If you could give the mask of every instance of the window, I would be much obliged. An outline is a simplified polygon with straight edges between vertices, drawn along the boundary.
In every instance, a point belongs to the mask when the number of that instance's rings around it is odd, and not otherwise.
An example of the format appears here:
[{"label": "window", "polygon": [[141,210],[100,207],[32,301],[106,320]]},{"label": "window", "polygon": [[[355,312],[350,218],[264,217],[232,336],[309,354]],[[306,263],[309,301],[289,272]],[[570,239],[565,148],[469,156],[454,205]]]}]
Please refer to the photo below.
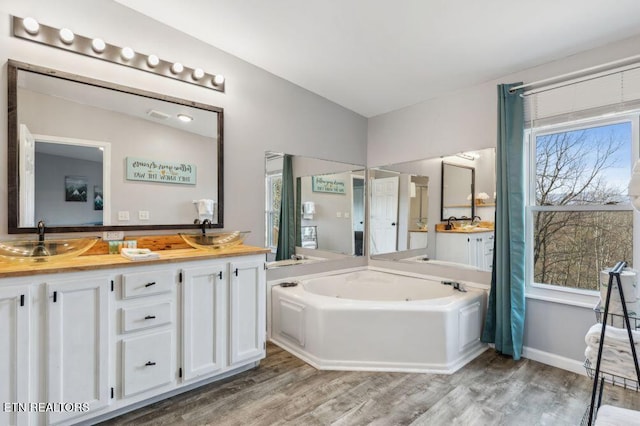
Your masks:
[{"label": "window", "polygon": [[575,289],[597,290],[599,285],[599,271],[621,260],[633,263],[633,231],[634,212],[627,195],[627,187],[634,158],[637,158],[637,115],[627,115],[623,118],[594,121],[584,121],[531,129],[529,135],[530,166],[527,216],[528,222],[527,246],[529,258],[530,272],[534,285],[549,285]]},{"label": "window", "polygon": [[279,173],[268,174],[266,177],[266,231],[266,237],[267,246],[273,250],[277,249],[279,223],[281,203],[282,173],[278,172]]}]

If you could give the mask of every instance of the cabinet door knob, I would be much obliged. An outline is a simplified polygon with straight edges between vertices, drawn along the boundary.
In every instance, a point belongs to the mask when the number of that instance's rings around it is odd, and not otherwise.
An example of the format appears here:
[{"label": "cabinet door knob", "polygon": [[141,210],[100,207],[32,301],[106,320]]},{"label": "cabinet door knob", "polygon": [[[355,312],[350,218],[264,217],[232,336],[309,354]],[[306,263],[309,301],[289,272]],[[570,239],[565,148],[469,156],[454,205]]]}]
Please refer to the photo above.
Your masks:
[{"label": "cabinet door knob", "polygon": [[145,366],[155,366],[156,364],[156,362],[152,362],[150,361],[146,363]]},{"label": "cabinet door knob", "polygon": [[146,284],[145,283],[145,287],[149,287],[157,284],[155,283],[157,282],[150,282]]},{"label": "cabinet door knob", "polygon": [[396,226],[396,224],[397,223],[393,222],[392,221],[391,226]]},{"label": "cabinet door knob", "polygon": [[156,316],[154,315],[148,315],[144,317],[145,320],[154,319],[156,319]]}]

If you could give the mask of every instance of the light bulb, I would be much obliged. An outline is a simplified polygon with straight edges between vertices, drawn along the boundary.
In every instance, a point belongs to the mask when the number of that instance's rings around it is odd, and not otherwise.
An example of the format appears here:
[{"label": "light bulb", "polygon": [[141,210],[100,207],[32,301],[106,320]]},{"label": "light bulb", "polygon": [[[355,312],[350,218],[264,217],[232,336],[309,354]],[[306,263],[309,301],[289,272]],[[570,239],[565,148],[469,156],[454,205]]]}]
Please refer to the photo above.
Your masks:
[{"label": "light bulb", "polygon": [[218,74],[213,78],[213,84],[216,85],[220,85],[224,83],[225,79],[226,78],[222,75]]},{"label": "light bulb", "polygon": [[127,61],[132,60],[135,54],[132,48],[128,47],[123,47],[121,51],[121,58]]},{"label": "light bulb", "polygon": [[194,119],[190,116],[185,114],[179,113],[181,114],[177,114],[178,119],[182,121],[183,122],[190,122]]},{"label": "light bulb", "polygon": [[101,53],[105,51],[106,46],[105,42],[101,39],[100,38],[96,38],[92,40],[92,49],[97,53]]},{"label": "light bulb", "polygon": [[204,71],[200,68],[196,68],[195,70],[194,68],[192,75],[195,80],[198,80],[204,77]]},{"label": "light bulb", "polygon": [[171,70],[174,74],[178,74],[182,72],[184,69],[183,65],[181,63],[177,62],[171,66]]},{"label": "light bulb", "polygon": [[67,28],[61,28],[59,32],[59,36],[62,42],[66,44],[71,44],[73,41],[75,37],[74,33],[69,29]]},{"label": "light bulb", "polygon": [[159,63],[160,62],[158,56],[152,54],[150,55],[149,55],[147,59],[147,63],[151,68],[156,67]]},{"label": "light bulb", "polygon": [[30,17],[27,17],[23,19],[23,26],[26,32],[32,35],[34,35],[38,34],[40,25],[39,24],[34,18]]}]

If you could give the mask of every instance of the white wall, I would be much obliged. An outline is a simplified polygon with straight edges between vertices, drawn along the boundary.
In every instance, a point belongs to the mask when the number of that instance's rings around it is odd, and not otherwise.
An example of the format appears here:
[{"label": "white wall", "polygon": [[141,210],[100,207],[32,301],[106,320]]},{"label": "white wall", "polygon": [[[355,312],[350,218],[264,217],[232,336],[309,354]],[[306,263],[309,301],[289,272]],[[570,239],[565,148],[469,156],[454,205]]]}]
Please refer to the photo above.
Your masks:
[{"label": "white wall", "polygon": [[[368,167],[453,154],[459,152],[485,148],[496,145],[497,101],[497,83],[530,82],[640,54],[640,36],[570,57],[449,94],[448,96],[427,100],[419,104],[369,119],[368,140]],[[525,331],[525,344],[527,356],[564,367],[580,367],[584,359],[584,335],[596,318],[590,308],[528,298]],[[466,279],[488,283],[491,275],[484,273],[465,274]],[[452,276],[462,276],[461,271],[450,270]],[[430,272],[429,265],[423,265],[422,271]],[[386,264],[376,261],[369,264]]]},{"label": "white wall", "polygon": [[[6,82],[6,62],[8,58],[207,104],[224,108],[225,203],[224,208],[225,230],[252,230],[246,243],[263,246],[264,240],[264,151],[269,150],[362,164],[366,162],[367,119],[208,45],[174,30],[109,0],[100,0],[43,2],[35,0],[5,0],[0,3],[0,79]],[[34,17],[44,24],[60,28],[67,27],[82,35],[100,37],[112,44],[131,47],[143,53],[156,53],[161,59],[179,61],[188,66],[200,67],[209,72],[225,74],[226,80],[226,94],[211,90],[12,37],[9,15]],[[7,234],[7,212],[3,208],[0,212],[0,236]],[[0,199],[7,199],[7,177],[0,174]],[[0,142],[0,164],[6,164],[6,141]],[[4,113],[0,118],[0,133],[7,135],[7,118]],[[7,105],[6,90],[0,90],[0,104]]]}]

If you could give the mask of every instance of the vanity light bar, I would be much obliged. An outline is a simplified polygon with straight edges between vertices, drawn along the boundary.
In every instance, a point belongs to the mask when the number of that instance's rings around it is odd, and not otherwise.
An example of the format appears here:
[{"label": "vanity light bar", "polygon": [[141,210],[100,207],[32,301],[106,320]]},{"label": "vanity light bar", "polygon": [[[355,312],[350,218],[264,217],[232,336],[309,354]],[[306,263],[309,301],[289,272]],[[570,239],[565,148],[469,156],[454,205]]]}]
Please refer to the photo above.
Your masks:
[{"label": "vanity light bar", "polygon": [[221,92],[225,92],[225,78],[220,74],[210,74],[199,68],[190,68],[178,62],[164,61],[153,54],[147,55],[136,52],[129,46],[121,47],[107,43],[99,38],[90,38],[75,34],[68,28],[59,29],[38,23],[35,19],[28,17],[23,19],[13,16],[13,35],[19,38],[36,42],[91,57],[126,66]]}]

